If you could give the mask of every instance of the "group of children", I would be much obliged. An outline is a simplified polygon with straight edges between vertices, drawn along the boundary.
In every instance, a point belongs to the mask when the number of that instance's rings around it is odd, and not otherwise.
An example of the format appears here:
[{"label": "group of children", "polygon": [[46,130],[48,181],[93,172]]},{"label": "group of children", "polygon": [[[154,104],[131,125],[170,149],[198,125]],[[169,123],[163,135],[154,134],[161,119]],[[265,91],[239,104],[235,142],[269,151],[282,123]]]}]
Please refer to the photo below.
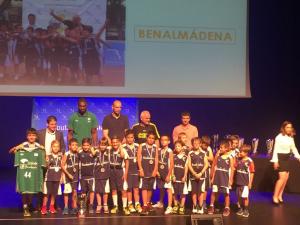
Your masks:
[{"label": "group of children", "polygon": [[[11,78],[15,80],[20,79],[24,70],[21,66],[24,62],[25,68],[25,77],[44,82],[54,81],[52,82],[70,81],[75,82],[79,80],[89,82],[93,76],[98,76],[100,73],[101,55],[101,46],[106,43],[100,37],[104,29],[105,25],[95,34],[92,26],[84,25],[65,28],[63,34],[60,30],[58,24],[51,24],[46,29],[42,28],[35,28],[31,26],[23,29],[22,25],[17,24],[12,27],[2,22],[0,26],[0,78],[9,78],[9,72]],[[13,68],[13,71],[8,72],[8,67]]]},{"label": "group of children", "polygon": [[[223,215],[227,217],[230,213],[230,190],[235,184],[238,201],[238,215],[248,217],[249,194],[254,176],[254,163],[248,155],[251,149],[250,145],[243,145],[239,148],[239,136],[233,135],[228,139],[221,141],[215,156],[210,146],[210,138],[206,136],[193,138],[191,149],[186,142],[186,135],[181,133],[178,140],[174,143],[174,150],[169,148],[170,138],[166,135],[161,135],[159,148],[155,143],[155,134],[151,132],[147,134],[146,142],[139,145],[134,142],[134,134],[132,130],[126,130],[124,144],[116,137],[111,138],[110,143],[107,138],[102,138],[97,147],[92,147],[90,138],[83,138],[80,148],[76,139],[69,140],[67,153],[63,154],[59,151],[60,146],[56,140],[51,143],[52,154],[45,157],[45,161],[35,165],[46,168],[42,190],[44,194],[41,213],[46,215],[47,211],[48,198],[50,198],[50,213],[56,213],[55,204],[56,195],[61,193],[61,183],[63,183],[64,203],[63,214],[74,214],[78,213],[77,191],[85,201],[84,206],[88,206],[88,213],[94,213],[94,205],[95,193],[97,205],[95,213],[118,213],[119,209],[118,192],[121,192],[123,212],[126,216],[136,212],[146,216],[155,208],[164,208],[164,196],[167,192],[167,206],[164,214],[185,214],[186,195],[191,191],[192,203],[192,213],[202,214],[207,210],[208,214],[213,214],[215,210],[214,206],[219,194],[224,194],[225,204]],[[37,144],[32,136],[36,135],[35,130],[31,128],[27,133],[27,142],[15,148],[16,157],[15,164],[18,170],[31,168],[20,164],[20,157],[27,153],[34,152],[38,148],[43,153],[42,147]],[[27,192],[18,188],[20,180],[17,176],[17,191],[23,194],[24,217],[30,215],[28,206],[31,202]],[[160,199],[154,206],[151,202],[153,191],[157,187],[160,191]],[[209,207],[206,207],[207,191],[212,188]],[[113,204],[109,212],[108,201],[109,194],[111,194]],[[69,197],[71,197],[71,204],[69,209]],[[42,181],[36,179],[30,183]],[[38,184],[40,188],[43,184]]]}]

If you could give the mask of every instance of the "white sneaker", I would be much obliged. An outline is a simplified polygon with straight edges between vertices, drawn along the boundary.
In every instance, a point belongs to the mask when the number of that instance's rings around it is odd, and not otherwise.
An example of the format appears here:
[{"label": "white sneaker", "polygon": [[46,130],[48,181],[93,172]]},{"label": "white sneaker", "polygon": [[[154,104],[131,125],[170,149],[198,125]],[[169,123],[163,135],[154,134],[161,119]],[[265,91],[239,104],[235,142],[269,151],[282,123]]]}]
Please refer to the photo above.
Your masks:
[{"label": "white sneaker", "polygon": [[167,207],[164,214],[166,215],[171,214],[172,214],[172,207]]},{"label": "white sneaker", "polygon": [[163,208],[164,207],[163,203],[159,202],[158,202],[152,206],[154,207],[152,208]]},{"label": "white sneaker", "polygon": [[197,214],[204,214],[204,212],[203,207],[201,207],[199,206],[197,210]]},{"label": "white sneaker", "polygon": [[198,206],[193,206],[192,211],[193,214],[196,214],[198,212],[197,207]]}]

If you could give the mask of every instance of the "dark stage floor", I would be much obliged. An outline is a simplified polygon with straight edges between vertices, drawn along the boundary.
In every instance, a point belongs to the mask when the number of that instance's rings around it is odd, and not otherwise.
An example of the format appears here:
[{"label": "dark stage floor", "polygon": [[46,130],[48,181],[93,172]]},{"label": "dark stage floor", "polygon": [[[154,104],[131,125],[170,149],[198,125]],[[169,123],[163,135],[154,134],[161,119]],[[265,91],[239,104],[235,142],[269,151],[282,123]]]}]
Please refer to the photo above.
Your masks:
[{"label": "dark stage floor", "polygon": [[[15,192],[15,180],[14,173],[11,169],[10,172],[0,173],[0,192],[2,195],[0,198],[0,224],[11,225],[17,225],[21,224],[32,225],[41,224],[54,225],[65,225],[82,224],[87,225],[91,224],[112,225],[165,225],[181,225],[190,224],[190,211],[187,209],[187,215],[175,215],[163,216],[163,210],[157,210],[148,216],[141,216],[133,214],[129,216],[95,214],[82,219],[72,216],[63,216],[60,211],[58,214],[54,215],[41,216],[39,213],[35,214],[30,218],[23,218],[22,212],[20,211],[21,203],[20,195]],[[238,217],[235,213],[234,205],[232,206],[231,213],[229,217],[224,218],[224,225],[234,225],[238,224],[243,225],[276,225],[280,224],[285,225],[295,225],[300,224],[298,217],[300,212],[300,194],[286,194],[284,197],[285,203],[279,206],[275,206],[271,204],[272,193],[262,192],[251,192],[250,199],[250,214],[249,218],[244,218]],[[236,200],[234,192],[231,193],[233,204]],[[207,225],[213,223],[208,223],[202,222],[201,225]]]}]

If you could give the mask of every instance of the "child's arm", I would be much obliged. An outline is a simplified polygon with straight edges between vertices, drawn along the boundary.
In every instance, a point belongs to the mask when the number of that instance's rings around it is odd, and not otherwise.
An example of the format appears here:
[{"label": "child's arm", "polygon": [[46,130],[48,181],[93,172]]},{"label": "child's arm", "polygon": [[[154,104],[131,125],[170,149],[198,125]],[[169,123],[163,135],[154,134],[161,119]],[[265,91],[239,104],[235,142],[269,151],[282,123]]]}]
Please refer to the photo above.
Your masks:
[{"label": "child's arm", "polygon": [[188,157],[185,165],[184,177],[182,178],[182,182],[186,182],[187,178],[188,171],[189,167],[188,166],[189,162],[189,158]]},{"label": "child's arm", "polygon": [[123,180],[126,181],[127,181],[128,175],[129,164],[129,160],[127,158],[125,161],[125,170]]},{"label": "child's arm", "polygon": [[231,187],[233,183],[234,171],[233,173],[234,169],[234,160],[231,156],[229,159],[230,159],[230,168],[232,172],[230,173],[229,184]]},{"label": "child's arm", "polygon": [[96,34],[96,36],[95,36],[97,40],[100,40],[101,35],[104,31],[108,23],[106,20],[105,23],[103,25]]},{"label": "child's arm", "polygon": [[123,157],[125,164],[125,170],[123,178],[124,181],[127,181],[128,174],[129,164],[128,156],[126,151],[121,147],[120,150],[120,154],[122,159]]},{"label": "child's arm", "polygon": [[214,159],[212,166],[211,175],[211,182],[213,182],[215,174],[216,167],[217,161],[219,156],[216,156]]},{"label": "child's arm", "polygon": [[142,165],[142,151],[141,144],[138,149],[137,156],[137,160],[139,171],[141,177],[144,177],[144,173]]},{"label": "child's arm", "polygon": [[209,164],[208,159],[205,155],[204,162],[204,166],[202,170],[199,175],[200,175],[200,179],[202,176],[208,168]]},{"label": "child's arm", "polygon": [[189,154],[188,156],[188,168],[192,175],[196,177],[197,174],[192,167],[191,158]]},{"label": "child's arm", "polygon": [[174,165],[174,156],[173,152],[170,151],[169,155],[169,159],[170,165],[169,169],[165,182],[168,183],[170,182],[171,177],[173,173]]},{"label": "child's arm", "polygon": [[24,143],[20,144],[11,148],[9,151],[10,154],[15,154],[16,152],[17,151],[23,148],[23,144]]},{"label": "child's arm", "polygon": [[63,155],[61,164],[61,168],[64,173],[72,180],[73,180],[73,176],[66,170],[66,164],[67,156],[65,155]]},{"label": "child's arm", "polygon": [[207,155],[208,162],[212,163],[214,159],[213,153],[211,148],[209,148],[208,151],[208,157]]},{"label": "child's arm", "polygon": [[249,167],[250,171],[250,175],[249,186],[248,184],[249,191],[252,187],[253,181],[254,180],[255,166],[253,160],[250,164],[250,169]]},{"label": "child's arm", "polygon": [[154,167],[153,174],[152,172],[152,177],[156,177],[158,170],[158,148],[156,148],[155,154],[155,158],[154,162],[155,162]]}]

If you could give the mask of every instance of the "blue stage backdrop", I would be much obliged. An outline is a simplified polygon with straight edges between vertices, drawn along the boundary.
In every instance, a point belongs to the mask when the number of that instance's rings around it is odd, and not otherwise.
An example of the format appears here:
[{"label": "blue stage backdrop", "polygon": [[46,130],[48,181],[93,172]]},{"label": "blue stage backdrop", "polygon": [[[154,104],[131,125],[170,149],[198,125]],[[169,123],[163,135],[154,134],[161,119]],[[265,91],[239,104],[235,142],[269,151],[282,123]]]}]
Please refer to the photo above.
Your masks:
[{"label": "blue stage backdrop", "polygon": [[[57,127],[58,130],[63,131],[65,139],[66,141],[68,127],[67,129],[68,120],[72,113],[77,112],[77,104],[78,98],[56,97],[37,97],[33,99],[32,122],[32,127],[38,129],[42,129],[46,127],[46,121],[48,116],[52,115],[56,116],[58,120]],[[112,103],[116,98],[87,98],[88,106],[88,110],[96,115],[99,123],[98,129],[98,137],[102,137],[102,122],[104,117],[112,112]],[[122,102],[122,113],[128,116],[130,126],[131,126],[138,121],[138,100],[135,98],[119,98]]]}]

